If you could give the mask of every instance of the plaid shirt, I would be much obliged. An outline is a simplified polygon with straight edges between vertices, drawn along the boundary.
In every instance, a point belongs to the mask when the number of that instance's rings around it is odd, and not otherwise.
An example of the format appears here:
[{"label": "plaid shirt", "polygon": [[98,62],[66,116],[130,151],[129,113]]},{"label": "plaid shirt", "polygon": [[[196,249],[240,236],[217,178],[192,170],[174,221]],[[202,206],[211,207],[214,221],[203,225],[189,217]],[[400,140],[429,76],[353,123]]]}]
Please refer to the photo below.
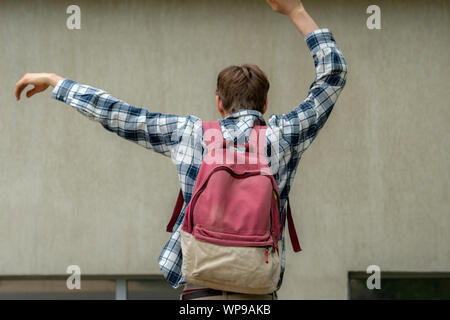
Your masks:
[{"label": "plaid shirt", "polygon": [[[185,202],[179,218],[175,225],[169,240],[164,247],[158,259],[160,268],[167,281],[175,288],[185,283],[181,271],[182,259],[180,231],[185,209],[191,198],[206,146],[203,140],[201,119],[193,115],[181,116],[151,112],[145,109],[130,105],[110,95],[105,91],[77,83],[68,79],[61,79],[52,92],[52,97],[68,104],[90,119],[98,122],[107,130],[147,148],[172,158],[176,166]],[[314,61],[316,76],[310,87],[306,99],[288,113],[279,115],[271,115],[267,124],[259,111],[240,109],[220,121],[224,139],[234,139],[240,141],[247,141],[253,126],[257,124],[267,125],[266,133],[266,155],[280,192],[281,208],[284,208],[297,167],[303,153],[315,138],[330,114],[336,101],[346,82],[347,64],[329,29],[323,28],[312,32],[304,37]],[[286,263],[285,238],[283,233],[282,240],[281,276],[278,289],[281,285]],[[283,222],[285,210],[281,212]]]}]

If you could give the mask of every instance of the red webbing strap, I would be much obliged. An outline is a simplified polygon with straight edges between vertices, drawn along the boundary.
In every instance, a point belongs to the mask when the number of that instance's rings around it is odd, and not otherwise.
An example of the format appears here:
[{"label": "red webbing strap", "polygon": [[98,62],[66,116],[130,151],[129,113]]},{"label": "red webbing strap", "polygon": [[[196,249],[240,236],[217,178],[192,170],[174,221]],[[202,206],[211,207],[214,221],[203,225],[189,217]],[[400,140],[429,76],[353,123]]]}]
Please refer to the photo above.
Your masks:
[{"label": "red webbing strap", "polygon": [[291,211],[289,200],[289,197],[287,200],[287,216],[288,228],[290,237],[294,252],[298,252],[302,250],[300,246],[295,227]]},{"label": "red webbing strap", "polygon": [[172,231],[173,233],[173,228],[178,218],[183,206],[184,202],[182,191],[181,189],[180,189],[177,201],[173,211],[171,219],[166,228],[166,231],[171,233]]}]

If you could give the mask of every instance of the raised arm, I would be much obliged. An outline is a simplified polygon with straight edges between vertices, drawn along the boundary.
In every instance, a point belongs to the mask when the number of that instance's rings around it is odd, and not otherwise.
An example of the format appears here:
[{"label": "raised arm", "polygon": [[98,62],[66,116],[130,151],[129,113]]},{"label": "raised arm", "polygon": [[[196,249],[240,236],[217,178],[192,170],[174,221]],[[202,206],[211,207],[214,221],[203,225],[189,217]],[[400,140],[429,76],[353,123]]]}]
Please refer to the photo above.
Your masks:
[{"label": "raised arm", "polygon": [[172,115],[150,112],[145,109],[132,106],[110,95],[104,91],[87,85],[83,85],[56,75],[47,73],[33,73],[25,75],[16,85],[15,94],[18,101],[21,93],[28,84],[36,86],[27,92],[27,98],[45,90],[50,86],[54,87],[52,97],[68,104],[90,119],[98,122],[107,130],[115,133],[121,137],[136,143],[142,146],[167,156],[171,155],[170,151],[182,138],[183,131],[189,123],[190,117]]},{"label": "raised arm", "polygon": [[267,0],[272,9],[288,16],[303,35],[314,61],[316,76],[309,89],[307,97],[289,113],[280,115],[273,115],[268,122],[274,129],[279,130],[283,141],[299,152],[305,151],[317,135],[329,116],[346,82],[347,64],[330,30],[326,28],[320,29],[306,11],[300,0]]}]

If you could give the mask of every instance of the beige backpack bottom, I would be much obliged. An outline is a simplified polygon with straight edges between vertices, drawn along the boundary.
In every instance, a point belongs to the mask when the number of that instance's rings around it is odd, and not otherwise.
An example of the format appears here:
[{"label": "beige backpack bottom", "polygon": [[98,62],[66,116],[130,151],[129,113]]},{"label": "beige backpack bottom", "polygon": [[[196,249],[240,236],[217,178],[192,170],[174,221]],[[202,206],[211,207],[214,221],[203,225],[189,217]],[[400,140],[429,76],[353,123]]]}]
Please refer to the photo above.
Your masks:
[{"label": "beige backpack bottom", "polygon": [[[193,235],[181,230],[181,244],[183,256],[182,271],[183,276],[186,282],[200,286],[204,286],[212,289],[243,293],[252,294],[268,294],[276,291],[280,275],[280,258],[278,252],[273,252],[272,247],[248,247],[222,246],[213,244],[195,239]],[[266,264],[265,253],[268,248],[268,259]]]}]

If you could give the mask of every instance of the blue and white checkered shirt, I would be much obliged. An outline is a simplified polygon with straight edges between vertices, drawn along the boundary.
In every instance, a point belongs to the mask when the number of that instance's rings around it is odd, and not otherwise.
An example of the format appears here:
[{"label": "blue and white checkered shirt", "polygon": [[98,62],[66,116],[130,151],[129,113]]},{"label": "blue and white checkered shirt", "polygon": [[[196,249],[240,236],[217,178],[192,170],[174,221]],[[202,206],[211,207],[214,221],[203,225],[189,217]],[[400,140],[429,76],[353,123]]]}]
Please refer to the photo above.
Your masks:
[{"label": "blue and white checkered shirt", "polygon": [[[184,211],[192,195],[196,179],[204,153],[205,145],[203,139],[201,119],[193,115],[181,116],[151,112],[145,109],[129,105],[101,90],[66,79],[61,79],[52,92],[52,97],[68,104],[87,117],[100,123],[104,128],[140,145],[172,158],[176,166],[185,202],[181,213],[170,237],[159,257],[159,266],[165,278],[175,288],[185,283],[181,272],[182,258],[180,235],[180,229],[184,216]],[[315,138],[330,114],[336,101],[346,82],[347,64],[329,29],[323,28],[312,32],[305,36],[306,43],[314,60],[316,75],[305,100],[288,113],[279,115],[271,115],[267,124],[259,111],[244,109],[238,110],[220,121],[224,139],[236,139],[241,143],[248,140],[252,127],[258,123],[266,125],[266,155],[279,189],[281,201],[281,208],[284,208],[297,167],[303,153]],[[283,233],[282,240],[282,260],[279,288],[281,284],[285,268],[285,238]]]}]

